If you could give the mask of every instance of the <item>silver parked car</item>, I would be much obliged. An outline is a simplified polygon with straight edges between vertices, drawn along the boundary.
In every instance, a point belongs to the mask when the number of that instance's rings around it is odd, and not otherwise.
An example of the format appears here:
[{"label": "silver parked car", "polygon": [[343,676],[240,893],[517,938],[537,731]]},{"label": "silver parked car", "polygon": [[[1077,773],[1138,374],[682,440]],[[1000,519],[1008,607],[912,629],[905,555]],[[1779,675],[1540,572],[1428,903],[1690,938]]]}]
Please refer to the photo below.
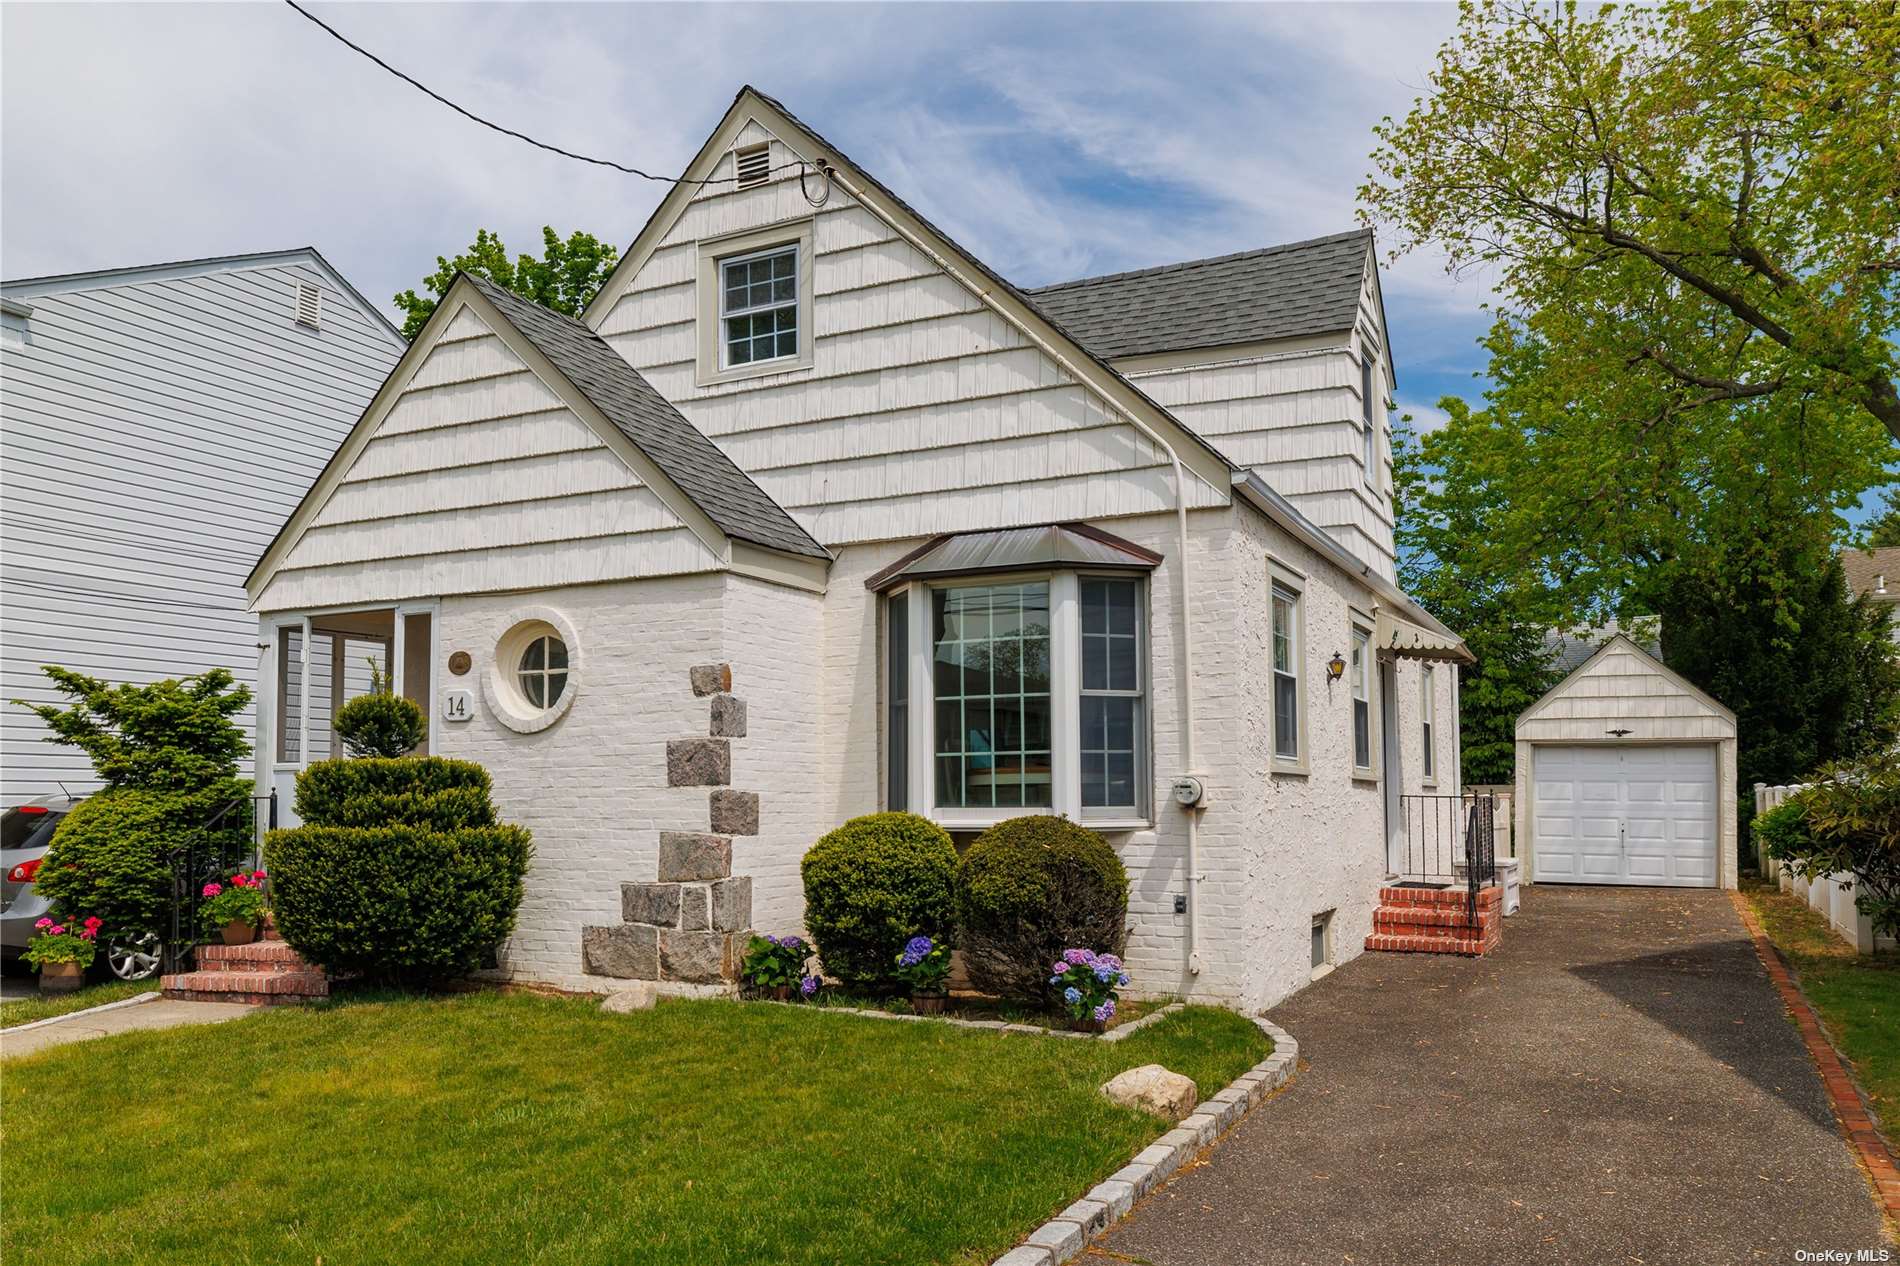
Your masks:
[{"label": "silver parked car", "polygon": [[[55,796],[39,798],[0,812],[0,955],[10,963],[18,959],[35,932],[34,924],[48,913],[50,903],[36,892],[35,878],[58,824],[77,802],[74,798]],[[127,981],[145,980],[158,972],[161,964],[161,945],[158,935],[146,934],[135,937],[108,937],[102,958],[113,975]]]}]

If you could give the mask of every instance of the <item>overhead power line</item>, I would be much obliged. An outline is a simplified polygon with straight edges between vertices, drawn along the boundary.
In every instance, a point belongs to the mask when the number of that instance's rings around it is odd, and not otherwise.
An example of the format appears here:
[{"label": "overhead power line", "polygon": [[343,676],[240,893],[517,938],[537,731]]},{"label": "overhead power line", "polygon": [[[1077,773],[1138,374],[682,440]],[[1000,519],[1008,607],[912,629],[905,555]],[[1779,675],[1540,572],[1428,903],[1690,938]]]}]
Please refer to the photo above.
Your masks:
[{"label": "overhead power line", "polygon": [[[644,179],[661,183],[704,186],[735,181],[737,176],[705,179],[662,176],[612,160],[581,154],[540,140],[482,117],[442,95],[349,38],[294,0],[285,0],[286,4],[331,37],[370,61],[383,70],[407,83],[424,94],[480,126],[568,159],[609,168]],[[768,170],[773,173],[807,166],[803,161],[793,161]]]}]

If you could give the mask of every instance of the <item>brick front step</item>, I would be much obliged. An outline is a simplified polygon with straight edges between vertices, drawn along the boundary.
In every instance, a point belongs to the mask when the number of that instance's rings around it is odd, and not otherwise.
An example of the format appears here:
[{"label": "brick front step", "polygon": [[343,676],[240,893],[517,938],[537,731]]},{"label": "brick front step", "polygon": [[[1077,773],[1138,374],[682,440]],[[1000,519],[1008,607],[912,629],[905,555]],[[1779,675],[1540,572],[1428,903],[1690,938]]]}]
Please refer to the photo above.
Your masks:
[{"label": "brick front step", "polygon": [[1375,934],[1367,938],[1366,947],[1367,951],[1438,953],[1477,957],[1495,947],[1496,939],[1487,940],[1469,937],[1449,938]]},{"label": "brick front step", "polygon": [[200,970],[220,970],[253,972],[308,971],[315,970],[287,944],[280,941],[259,941],[242,945],[211,944],[201,947],[195,952]]},{"label": "brick front step", "polygon": [[161,983],[164,997],[191,1000],[215,1000],[248,1001],[276,1004],[300,1002],[309,998],[329,996],[329,982],[323,972],[307,969],[282,972],[203,970],[164,976]]},{"label": "brick front step", "polygon": [[[1465,929],[1467,922],[1467,912],[1462,905],[1455,909],[1428,907],[1380,907],[1375,910],[1374,919],[1375,930],[1397,932],[1402,930],[1417,929],[1422,932],[1437,929]],[[1496,918],[1491,912],[1479,910],[1479,924]]]},{"label": "brick front step", "polygon": [[1501,943],[1501,889],[1493,885],[1480,890],[1476,904],[1477,927],[1469,927],[1469,897],[1465,887],[1440,888],[1382,887],[1380,905],[1373,914],[1373,933],[1366,938],[1367,951],[1434,953],[1481,956]]}]

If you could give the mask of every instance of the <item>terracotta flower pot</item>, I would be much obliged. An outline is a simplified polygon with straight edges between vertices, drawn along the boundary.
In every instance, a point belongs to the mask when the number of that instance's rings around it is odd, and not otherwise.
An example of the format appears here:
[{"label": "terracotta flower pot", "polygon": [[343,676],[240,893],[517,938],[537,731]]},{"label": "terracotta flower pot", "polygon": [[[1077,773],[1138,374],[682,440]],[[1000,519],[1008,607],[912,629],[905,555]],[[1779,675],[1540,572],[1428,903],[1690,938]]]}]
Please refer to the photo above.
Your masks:
[{"label": "terracotta flower pot", "polygon": [[926,1015],[942,1014],[946,1009],[948,997],[946,992],[915,992],[911,994],[912,1007],[916,1013]]},{"label": "terracotta flower pot", "polygon": [[39,970],[40,991],[44,994],[61,994],[77,991],[83,982],[84,969],[80,964],[72,962],[44,963]]},{"label": "terracotta flower pot", "polygon": [[1106,1031],[1107,1025],[1105,1021],[1097,1020],[1090,1016],[1086,1016],[1079,1018],[1069,1017],[1067,1027],[1072,1031],[1100,1034]]},{"label": "terracotta flower pot", "polygon": [[256,929],[250,922],[243,920],[232,920],[224,925],[221,931],[222,942],[226,945],[242,945],[252,943],[256,937]]}]

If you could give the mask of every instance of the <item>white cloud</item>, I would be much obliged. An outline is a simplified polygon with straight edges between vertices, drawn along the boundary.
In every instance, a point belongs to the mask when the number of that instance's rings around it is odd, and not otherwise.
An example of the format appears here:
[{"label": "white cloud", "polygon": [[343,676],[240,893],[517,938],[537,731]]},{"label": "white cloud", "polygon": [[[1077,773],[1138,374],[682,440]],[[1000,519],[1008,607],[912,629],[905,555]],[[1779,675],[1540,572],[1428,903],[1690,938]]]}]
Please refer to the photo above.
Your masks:
[{"label": "white cloud", "polygon": [[1409,415],[1411,428],[1416,434],[1424,435],[1441,429],[1450,422],[1449,414],[1437,407],[1399,399],[1396,403],[1396,412],[1403,417]]}]

